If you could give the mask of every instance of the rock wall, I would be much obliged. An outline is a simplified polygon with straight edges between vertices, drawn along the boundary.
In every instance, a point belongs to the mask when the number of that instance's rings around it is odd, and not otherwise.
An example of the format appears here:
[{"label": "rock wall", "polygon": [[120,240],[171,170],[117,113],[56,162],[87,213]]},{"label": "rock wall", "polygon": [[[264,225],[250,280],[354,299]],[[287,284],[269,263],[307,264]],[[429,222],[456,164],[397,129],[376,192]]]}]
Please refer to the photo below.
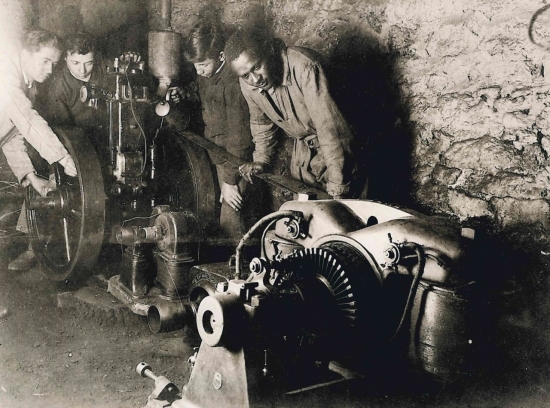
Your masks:
[{"label": "rock wall", "polygon": [[18,49],[22,35],[27,28],[32,26],[36,23],[37,13],[36,5],[30,0],[12,1],[14,0],[0,0],[0,56],[3,56]]},{"label": "rock wall", "polygon": [[[289,44],[305,45],[325,54],[329,59],[336,97],[364,144],[360,154],[367,160],[373,187],[371,197],[420,206],[426,211],[449,214],[466,224],[482,225],[505,237],[517,248],[525,249],[543,262],[549,243],[550,222],[548,190],[550,179],[548,156],[550,152],[549,87],[544,72],[550,53],[544,46],[550,45],[550,12],[539,15],[533,26],[533,39],[543,47],[529,41],[528,28],[532,17],[544,4],[539,0],[327,0],[220,0],[200,3],[188,0],[172,0],[172,27],[184,35],[201,14],[217,12],[228,25],[267,24]],[[155,1],[151,3],[150,24],[154,27],[156,16]]]},{"label": "rock wall", "polygon": [[133,21],[146,14],[147,6],[147,1],[141,0],[39,0],[40,24],[41,27],[55,32],[63,36],[81,30],[87,31],[97,36],[99,36],[117,29],[129,21]]},{"label": "rock wall", "polygon": [[[544,72],[549,53],[529,40],[528,27],[532,16],[542,4],[538,1],[500,2],[479,0],[474,2],[456,1],[443,7],[437,1],[415,1],[385,9],[389,26],[388,47],[402,55],[397,60],[397,82],[406,108],[413,139],[412,157],[414,186],[413,193],[417,201],[436,211],[451,214],[464,221],[483,218],[520,245],[542,249],[548,246],[549,219],[547,198],[549,182],[548,151],[550,144],[547,112],[549,87]],[[534,37],[537,42],[548,45],[546,34],[542,30],[545,17],[543,13],[535,24]],[[409,27],[408,33],[401,30],[403,26]]]},{"label": "rock wall", "polygon": [[147,48],[146,39],[148,28],[148,0],[37,0],[39,15],[39,27],[52,31],[62,37],[67,37],[76,32],[81,31],[88,32],[98,39],[99,48],[108,56],[118,55],[127,50],[133,50],[145,54]]}]

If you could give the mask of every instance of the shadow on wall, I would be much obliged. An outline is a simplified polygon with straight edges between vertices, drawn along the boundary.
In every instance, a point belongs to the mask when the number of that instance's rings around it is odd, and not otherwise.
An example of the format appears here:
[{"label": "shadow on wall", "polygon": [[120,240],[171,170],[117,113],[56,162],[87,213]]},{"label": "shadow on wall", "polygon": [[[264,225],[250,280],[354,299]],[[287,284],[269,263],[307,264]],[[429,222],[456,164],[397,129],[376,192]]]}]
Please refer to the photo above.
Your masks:
[{"label": "shadow on wall", "polygon": [[357,144],[356,155],[360,168],[360,173],[368,176],[368,198],[412,207],[410,179],[411,169],[410,154],[412,135],[405,127],[400,119],[405,113],[398,110],[400,105],[394,77],[394,56],[390,54],[380,54],[375,51],[374,41],[366,37],[348,33],[340,38],[337,45],[327,57],[326,67],[333,96],[340,109],[356,133]]},{"label": "shadow on wall", "polygon": [[146,9],[144,12],[134,17],[118,28],[107,33],[98,38],[98,47],[106,57],[117,56],[127,51],[134,51],[140,53],[145,60],[147,59],[147,52],[148,48],[147,38],[148,30],[147,17]]}]

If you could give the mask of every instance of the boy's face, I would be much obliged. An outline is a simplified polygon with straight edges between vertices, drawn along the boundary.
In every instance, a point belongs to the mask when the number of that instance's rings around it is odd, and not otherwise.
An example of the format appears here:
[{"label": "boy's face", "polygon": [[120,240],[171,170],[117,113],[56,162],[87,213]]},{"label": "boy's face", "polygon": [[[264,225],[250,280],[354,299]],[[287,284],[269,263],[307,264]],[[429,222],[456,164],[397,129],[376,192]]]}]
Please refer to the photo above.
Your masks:
[{"label": "boy's face", "polygon": [[84,55],[75,53],[68,54],[66,57],[67,66],[70,72],[75,78],[85,82],[89,81],[91,76],[94,65],[94,54],[95,53],[91,52]]},{"label": "boy's face", "polygon": [[34,52],[23,50],[22,55],[24,56],[22,63],[24,71],[29,81],[35,81],[41,83],[45,81],[52,72],[53,68],[58,61],[61,55],[60,51],[58,49],[48,46],[43,46],[38,51]]},{"label": "boy's face", "polygon": [[210,58],[203,61],[199,62],[193,64],[195,68],[198,75],[203,77],[208,78],[212,77],[222,64],[225,59],[222,52],[219,58],[216,59]]},{"label": "boy's face", "polygon": [[268,90],[274,86],[274,82],[269,65],[266,61],[254,56],[250,55],[246,52],[241,53],[238,58],[232,61],[232,67],[236,74],[244,80],[248,84],[254,87]]}]

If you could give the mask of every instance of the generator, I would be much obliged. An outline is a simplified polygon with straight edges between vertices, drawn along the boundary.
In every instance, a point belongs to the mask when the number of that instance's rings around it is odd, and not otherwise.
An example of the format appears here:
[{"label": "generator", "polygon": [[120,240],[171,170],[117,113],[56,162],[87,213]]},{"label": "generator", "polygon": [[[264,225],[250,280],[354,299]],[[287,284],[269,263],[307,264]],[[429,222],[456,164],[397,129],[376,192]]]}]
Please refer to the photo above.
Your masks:
[{"label": "generator", "polygon": [[[503,284],[484,268],[477,249],[476,232],[444,217],[427,216],[411,210],[367,200],[288,201],[277,211],[261,219],[243,238],[236,249],[234,265],[208,264],[191,268],[185,321],[194,323],[202,341],[197,353],[191,359],[192,369],[189,380],[181,392],[173,392],[164,401],[158,391],[150,396],[148,406],[153,408],[161,400],[162,406],[183,407],[252,407],[263,401],[338,382],[373,375],[373,367],[381,367],[397,357],[401,366],[443,382],[453,382],[487,367],[488,362],[497,360],[490,350],[496,328],[500,302],[503,296]],[[242,251],[250,239],[261,236],[258,256],[246,261]]]}]

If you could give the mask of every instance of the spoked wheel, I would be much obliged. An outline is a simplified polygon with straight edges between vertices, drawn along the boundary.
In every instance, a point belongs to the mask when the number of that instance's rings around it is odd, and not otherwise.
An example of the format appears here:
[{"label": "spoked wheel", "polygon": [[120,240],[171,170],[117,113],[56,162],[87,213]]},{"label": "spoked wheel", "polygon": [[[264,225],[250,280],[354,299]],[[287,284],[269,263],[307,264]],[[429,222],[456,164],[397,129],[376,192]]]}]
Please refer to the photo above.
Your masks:
[{"label": "spoked wheel", "polygon": [[47,197],[41,197],[30,185],[27,190],[26,203],[27,219],[32,248],[41,266],[50,279],[61,281],[67,279],[75,281],[83,279],[97,260],[104,239],[105,217],[105,199],[104,184],[100,166],[94,147],[82,130],[75,128],[56,128],[56,133],[74,159],[78,174],[75,178],[66,175],[61,165],[55,164],[50,167],[49,179],[55,179],[56,190],[48,193]]}]

